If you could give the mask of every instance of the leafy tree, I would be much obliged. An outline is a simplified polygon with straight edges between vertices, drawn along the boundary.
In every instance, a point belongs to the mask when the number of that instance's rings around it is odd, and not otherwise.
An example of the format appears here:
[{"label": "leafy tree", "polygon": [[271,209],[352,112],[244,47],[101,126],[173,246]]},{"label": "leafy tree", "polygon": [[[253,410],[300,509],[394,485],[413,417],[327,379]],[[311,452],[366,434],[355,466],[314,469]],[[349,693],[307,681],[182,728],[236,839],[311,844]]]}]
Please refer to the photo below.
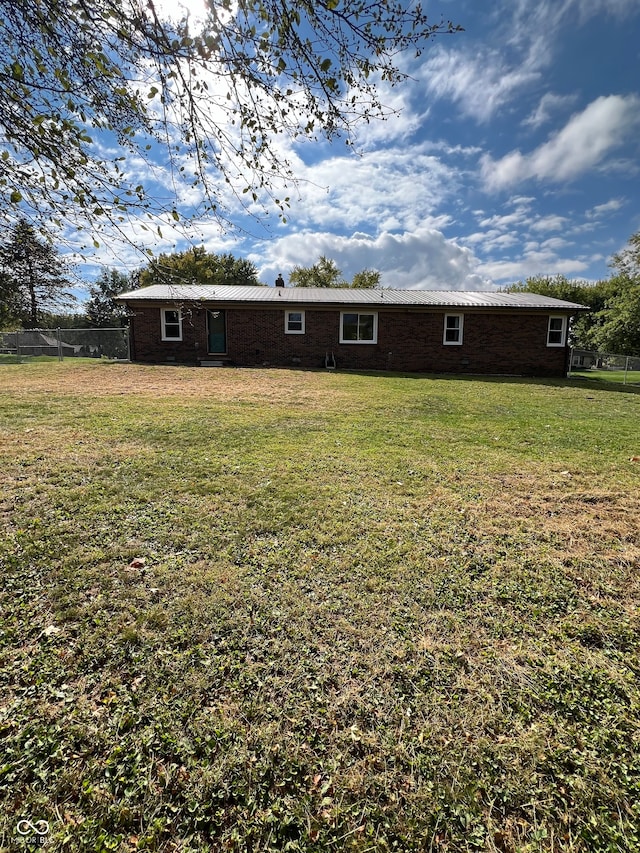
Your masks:
[{"label": "leafy tree", "polygon": [[2,286],[8,297],[10,308],[15,318],[28,328],[35,328],[39,325],[41,312],[57,306],[68,307],[75,303],[75,298],[67,289],[70,285],[68,278],[70,271],[66,263],[51,244],[37,236],[34,228],[24,219],[20,219],[10,230],[5,240],[0,246],[0,262]]},{"label": "leafy tree", "polygon": [[[289,175],[276,136],[345,136],[349,140],[354,123],[388,114],[377,89],[379,79],[395,84],[407,78],[396,59],[403,50],[421,51],[433,36],[461,29],[445,19],[431,23],[420,5],[397,0],[374,4],[366,0],[327,0],[302,4],[288,0],[209,0],[206,22],[191,27],[188,14],[177,22],[162,21],[152,1],[131,0],[0,0],[2,15],[0,34],[0,209],[10,211],[22,203],[43,218],[77,221],[78,210],[93,222],[105,216],[117,223],[133,206],[148,207],[151,199],[128,159],[147,158],[154,143],[160,146],[176,187],[175,197],[165,204],[166,213],[179,219],[177,207],[181,181],[199,186],[206,207],[224,217],[227,183],[242,197],[243,190],[254,203],[264,191],[270,194],[274,178]],[[96,132],[120,148],[121,156],[107,157],[92,137]],[[284,207],[287,199],[274,200]]]},{"label": "leafy tree", "polygon": [[588,313],[582,313],[574,318],[570,332],[570,340],[573,346],[588,349],[593,347],[592,331],[597,322],[597,313],[605,307],[608,291],[608,284],[607,280],[595,283],[579,280],[571,280],[563,275],[548,276],[538,275],[504,288],[506,292],[528,292],[572,302],[587,306],[592,310]]},{"label": "leafy tree", "polygon": [[640,278],[630,278],[625,275],[613,276],[609,281],[609,296],[603,309],[596,313],[594,323],[590,331],[589,340],[591,348],[606,352],[640,357]]},{"label": "leafy tree", "polygon": [[589,282],[579,280],[575,281],[567,279],[564,275],[547,276],[539,275],[527,278],[525,282],[519,282],[504,288],[506,292],[529,292],[582,304],[591,304],[584,301],[592,286]]},{"label": "leafy tree", "polygon": [[380,286],[380,272],[372,269],[364,269],[354,275],[351,285],[352,288],[376,288]]},{"label": "leafy tree", "polygon": [[116,301],[115,297],[129,290],[133,289],[134,285],[130,276],[122,273],[116,269],[103,270],[93,285],[88,288],[91,296],[86,308],[86,313],[89,324],[95,327],[121,327],[128,324],[127,308],[121,303]]},{"label": "leafy tree", "polygon": [[289,282],[291,286],[303,287],[338,288],[366,288],[379,286],[380,275],[378,271],[366,269],[355,274],[351,283],[347,282],[344,278],[342,272],[334,261],[322,255],[316,264],[309,267],[295,266],[289,276]]},{"label": "leafy tree", "polygon": [[347,283],[344,279],[341,271],[333,260],[321,256],[317,263],[309,267],[303,267],[298,265],[293,268],[289,276],[289,282],[290,286],[299,287],[318,287],[322,288],[341,287],[348,287]]},{"label": "leafy tree", "polygon": [[0,328],[8,330],[20,325],[20,307],[18,294],[13,285],[12,278],[2,270],[0,270]]},{"label": "leafy tree", "polygon": [[195,283],[211,285],[260,285],[257,269],[253,263],[245,259],[238,259],[229,253],[220,255],[208,252],[202,247],[194,247],[185,251],[171,254],[162,254],[151,261],[139,275],[139,284],[143,287],[155,284],[191,284]]},{"label": "leafy tree", "polygon": [[629,237],[628,245],[621,252],[617,253],[613,256],[611,265],[617,272],[617,274],[624,277],[630,281],[640,281],[640,231]]},{"label": "leafy tree", "polygon": [[68,312],[41,312],[39,319],[40,328],[51,329],[59,328],[64,329],[80,329],[85,330],[89,323],[86,313]]},{"label": "leafy tree", "polygon": [[621,251],[613,256],[611,264],[616,273],[607,281],[604,303],[596,314],[591,332],[592,346],[602,351],[634,356],[640,356],[640,231],[629,238],[627,246]]}]

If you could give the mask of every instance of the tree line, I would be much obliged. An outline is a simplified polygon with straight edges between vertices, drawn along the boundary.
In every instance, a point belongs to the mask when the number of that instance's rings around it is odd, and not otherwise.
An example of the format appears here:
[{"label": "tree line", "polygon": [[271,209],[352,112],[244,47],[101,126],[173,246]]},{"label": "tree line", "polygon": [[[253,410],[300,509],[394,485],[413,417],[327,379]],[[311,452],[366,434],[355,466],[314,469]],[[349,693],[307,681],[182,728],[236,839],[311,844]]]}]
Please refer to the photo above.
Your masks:
[{"label": "tree line", "polygon": [[[127,323],[127,310],[115,297],[127,291],[156,284],[175,285],[186,284],[252,286],[262,285],[254,262],[228,254],[215,254],[198,245],[181,252],[161,254],[133,273],[124,273],[116,269],[104,269],[93,283],[87,285],[89,300],[81,305],[73,295],[72,268],[50,240],[44,238],[24,219],[20,219],[0,243],[0,329],[63,327],[117,327]],[[640,356],[640,235],[639,231],[630,238],[626,247],[612,257],[610,277],[594,282],[571,280],[564,276],[535,276],[504,288],[509,292],[532,292],[588,306],[591,310],[576,317],[571,330],[571,345],[583,349]],[[368,288],[380,286],[380,272],[364,268],[347,281],[334,260],[322,256],[311,266],[294,266],[289,273],[286,285],[298,287],[337,287]]]}]

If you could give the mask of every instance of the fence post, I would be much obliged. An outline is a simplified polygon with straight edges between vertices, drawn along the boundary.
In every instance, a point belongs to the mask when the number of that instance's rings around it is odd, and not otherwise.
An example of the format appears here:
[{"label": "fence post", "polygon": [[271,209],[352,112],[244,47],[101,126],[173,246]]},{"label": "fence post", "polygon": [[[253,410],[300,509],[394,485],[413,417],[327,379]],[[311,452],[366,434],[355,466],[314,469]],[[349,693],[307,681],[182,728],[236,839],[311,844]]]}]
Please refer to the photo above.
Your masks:
[{"label": "fence post", "polygon": [[61,361],[63,360],[63,356],[61,338],[61,331],[59,326],[56,331],[57,331],[57,340],[58,356],[58,360]]},{"label": "fence post", "polygon": [[626,385],[627,373],[629,365],[629,358],[628,355],[625,359],[625,366],[624,373],[623,384]]}]

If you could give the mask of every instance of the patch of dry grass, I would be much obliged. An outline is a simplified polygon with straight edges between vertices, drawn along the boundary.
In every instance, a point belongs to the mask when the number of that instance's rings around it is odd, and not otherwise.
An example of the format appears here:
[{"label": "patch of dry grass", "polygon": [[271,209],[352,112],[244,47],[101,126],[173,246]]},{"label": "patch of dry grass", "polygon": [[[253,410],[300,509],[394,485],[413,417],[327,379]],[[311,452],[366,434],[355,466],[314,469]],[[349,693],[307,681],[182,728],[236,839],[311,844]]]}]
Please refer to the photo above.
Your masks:
[{"label": "patch of dry grass", "polygon": [[27,394],[55,394],[62,392],[70,397],[90,395],[94,397],[177,397],[185,400],[214,398],[222,402],[276,401],[281,404],[285,398],[298,405],[326,405],[326,392],[331,389],[336,403],[347,396],[329,373],[278,370],[194,368],[186,368],[171,366],[148,366],[111,362],[80,362],[66,361],[62,375],[55,364],[34,364],[11,365],[0,368],[1,387],[19,396]]}]

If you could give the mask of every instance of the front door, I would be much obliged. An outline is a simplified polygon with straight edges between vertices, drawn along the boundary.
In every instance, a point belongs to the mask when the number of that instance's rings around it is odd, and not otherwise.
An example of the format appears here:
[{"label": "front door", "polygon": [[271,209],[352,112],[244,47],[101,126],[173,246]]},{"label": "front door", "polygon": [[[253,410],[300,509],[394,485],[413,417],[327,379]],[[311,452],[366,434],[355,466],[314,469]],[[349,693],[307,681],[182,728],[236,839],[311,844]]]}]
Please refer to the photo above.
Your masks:
[{"label": "front door", "polygon": [[226,325],[225,312],[222,310],[210,310],[208,313],[208,351],[212,354],[220,354],[226,352]]}]

